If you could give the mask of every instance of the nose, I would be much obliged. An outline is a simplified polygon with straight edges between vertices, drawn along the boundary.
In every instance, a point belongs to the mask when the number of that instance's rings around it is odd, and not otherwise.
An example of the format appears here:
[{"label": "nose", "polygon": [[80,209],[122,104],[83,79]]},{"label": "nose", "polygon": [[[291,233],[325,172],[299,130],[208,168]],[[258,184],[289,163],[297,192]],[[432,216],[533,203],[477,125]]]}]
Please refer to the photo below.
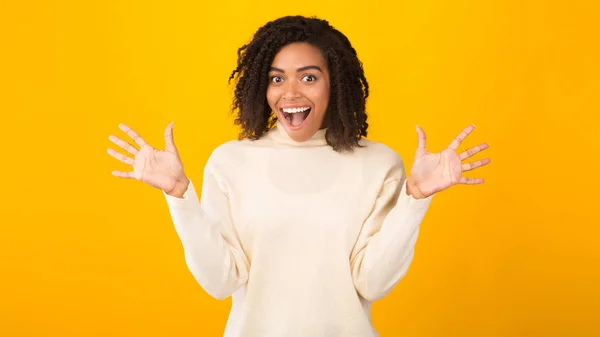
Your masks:
[{"label": "nose", "polygon": [[282,98],[288,100],[292,100],[301,97],[300,90],[299,92],[298,84],[294,81],[288,81],[284,86],[283,91]]}]

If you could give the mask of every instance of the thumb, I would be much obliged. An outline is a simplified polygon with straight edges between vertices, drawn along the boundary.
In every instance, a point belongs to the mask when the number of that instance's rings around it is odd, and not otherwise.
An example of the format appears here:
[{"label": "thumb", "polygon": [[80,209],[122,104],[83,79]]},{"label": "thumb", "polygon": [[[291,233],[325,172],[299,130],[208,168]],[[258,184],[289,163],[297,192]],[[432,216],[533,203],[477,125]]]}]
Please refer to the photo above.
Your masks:
[{"label": "thumb", "polygon": [[166,145],[166,149],[169,151],[173,152],[177,152],[177,150],[174,141],[173,132],[174,122],[171,122],[166,128],[164,133]]},{"label": "thumb", "polygon": [[424,131],[421,127],[417,125],[416,127],[418,138],[418,149],[421,150],[426,150],[426,136]]}]

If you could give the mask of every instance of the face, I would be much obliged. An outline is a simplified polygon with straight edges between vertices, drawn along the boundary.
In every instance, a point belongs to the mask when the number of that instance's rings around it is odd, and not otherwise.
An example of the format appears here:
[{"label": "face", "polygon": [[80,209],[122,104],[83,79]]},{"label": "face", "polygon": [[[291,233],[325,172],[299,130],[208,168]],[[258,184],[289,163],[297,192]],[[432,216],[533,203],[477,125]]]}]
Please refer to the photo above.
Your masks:
[{"label": "face", "polygon": [[320,128],[324,127],[324,117],[329,103],[330,87],[329,73],[326,63],[319,49],[306,43],[299,42],[284,46],[274,57],[269,74],[269,83],[266,95],[269,106],[275,113],[289,135],[294,140],[300,142],[310,139]]}]

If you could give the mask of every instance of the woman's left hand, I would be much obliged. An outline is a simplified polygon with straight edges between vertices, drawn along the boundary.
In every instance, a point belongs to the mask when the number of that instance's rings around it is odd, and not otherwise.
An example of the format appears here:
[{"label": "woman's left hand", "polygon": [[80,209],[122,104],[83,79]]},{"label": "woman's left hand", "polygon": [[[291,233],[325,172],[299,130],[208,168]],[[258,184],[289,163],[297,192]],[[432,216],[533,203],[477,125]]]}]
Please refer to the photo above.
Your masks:
[{"label": "woman's left hand", "polygon": [[463,141],[474,129],[474,125],[470,125],[463,130],[450,144],[449,146],[439,153],[431,153],[426,150],[426,135],[422,128],[417,125],[418,141],[418,146],[407,183],[407,192],[415,198],[425,198],[444,190],[456,184],[480,184],[485,181],[481,178],[467,178],[462,175],[463,172],[472,170],[490,163],[490,159],[488,158],[468,163],[463,163],[464,160],[471,157],[477,153],[488,148],[488,144],[484,143],[468,149],[458,154],[456,152],[459,146]]}]

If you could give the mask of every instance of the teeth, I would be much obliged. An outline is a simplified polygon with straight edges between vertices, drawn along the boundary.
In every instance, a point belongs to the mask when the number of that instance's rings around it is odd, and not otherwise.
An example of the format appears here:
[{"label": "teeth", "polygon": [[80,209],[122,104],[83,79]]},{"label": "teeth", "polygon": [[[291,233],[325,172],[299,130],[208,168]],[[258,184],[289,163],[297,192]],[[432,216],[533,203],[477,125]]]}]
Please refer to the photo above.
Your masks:
[{"label": "teeth", "polygon": [[301,107],[297,108],[288,108],[282,109],[284,112],[289,113],[295,113],[307,111],[311,107]]}]

